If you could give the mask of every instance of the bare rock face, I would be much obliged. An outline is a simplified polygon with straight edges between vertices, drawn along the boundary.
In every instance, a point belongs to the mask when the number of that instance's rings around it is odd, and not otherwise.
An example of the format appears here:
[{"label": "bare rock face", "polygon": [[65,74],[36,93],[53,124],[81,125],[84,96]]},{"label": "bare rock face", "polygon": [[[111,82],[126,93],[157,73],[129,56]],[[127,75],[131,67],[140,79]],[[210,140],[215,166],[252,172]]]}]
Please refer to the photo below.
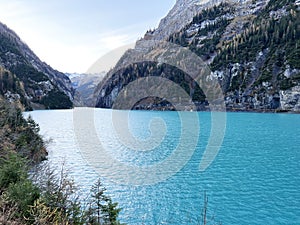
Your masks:
[{"label": "bare rock face", "polygon": [[160,40],[166,39],[168,36],[183,28],[187,23],[191,21],[194,16],[199,10],[201,6],[197,4],[200,0],[177,0],[175,5],[171,10],[166,17],[161,20],[158,28],[154,31],[153,35],[153,39]]},{"label": "bare rock face", "polygon": [[280,92],[280,99],[281,109],[287,111],[300,112],[300,86],[296,86],[292,88],[292,89]]},{"label": "bare rock face", "polygon": [[[98,98],[96,106],[108,108],[112,107],[117,96],[129,83],[141,77],[154,76],[166,77],[183,85],[193,100],[197,101],[206,106],[206,102],[200,92],[196,90],[189,80],[172,73],[169,68],[162,68],[158,58],[152,56],[163,53],[160,43],[166,42],[181,46],[196,54],[211,69],[211,73],[207,75],[207,79],[217,80],[222,89],[227,110],[238,111],[299,111],[298,101],[300,81],[299,55],[298,50],[291,46],[299,47],[296,43],[300,37],[294,35],[299,27],[300,6],[292,1],[248,0],[214,0],[210,1],[188,0],[177,0],[175,4],[166,17],[161,20],[157,29],[148,31],[142,39],[137,42],[135,48],[127,51],[121,58],[113,70],[109,71],[107,75],[98,86],[97,91]],[[143,57],[149,59],[148,61],[158,62],[157,66],[138,61]],[[143,108],[151,108],[146,105],[151,101],[145,99]],[[286,21],[290,21],[287,29]],[[285,34],[280,36],[280,31]],[[284,38],[289,35],[290,39]],[[175,50],[172,54],[177,55]]]},{"label": "bare rock face", "polygon": [[[151,39],[158,40],[164,40],[168,38],[168,37],[176,32],[180,31],[185,26],[192,21],[193,17],[203,10],[203,9],[210,8],[219,4],[223,2],[231,3],[232,4],[236,4],[236,7],[240,9],[240,13],[244,15],[246,14],[253,13],[247,7],[249,2],[252,2],[252,0],[193,0],[177,0],[174,6],[167,15],[166,17],[161,20],[158,27],[155,31],[150,34],[146,35],[147,38],[151,37]],[[261,0],[261,6],[265,5],[269,0]],[[138,41],[137,45],[140,43]]]}]

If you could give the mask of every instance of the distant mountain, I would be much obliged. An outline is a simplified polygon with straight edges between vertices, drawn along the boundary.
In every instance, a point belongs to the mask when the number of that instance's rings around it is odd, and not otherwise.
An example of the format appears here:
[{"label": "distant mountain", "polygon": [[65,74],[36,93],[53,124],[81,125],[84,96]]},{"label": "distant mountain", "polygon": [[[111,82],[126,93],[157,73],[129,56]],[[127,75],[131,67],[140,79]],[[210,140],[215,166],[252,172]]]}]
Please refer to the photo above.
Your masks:
[{"label": "distant mountain", "polygon": [[[74,91],[72,87],[71,82],[67,76],[62,73],[55,70],[45,63],[40,60],[32,51],[20,38],[17,34],[5,25],[0,22],[0,62],[1,74],[0,81],[2,84],[1,93],[12,100],[9,96],[16,96],[20,95],[20,99],[27,109],[44,108],[52,109],[65,108],[69,108],[73,107],[73,99]],[[12,84],[6,82],[16,82],[16,84]],[[21,89],[17,87],[22,87]]]},{"label": "distant mountain", "polygon": [[[142,77],[153,76],[165,77],[181,86],[199,106],[198,110],[204,110],[208,108],[207,98],[197,85],[192,84],[192,80],[183,72],[164,64],[150,62],[130,63],[135,61],[139,55],[144,55],[156,62],[165,53],[160,45],[151,44],[150,40],[161,40],[176,44],[189,49],[200,57],[211,68],[211,73],[207,75],[207,79],[217,80],[222,88],[227,109],[234,111],[300,111],[300,4],[299,0],[223,0],[206,1],[201,3],[197,0],[178,0],[166,18],[162,19],[159,26],[156,30],[147,32],[144,38],[137,42],[135,49],[127,51],[117,64],[115,69],[110,71],[97,88],[99,94],[96,107],[111,108],[117,96],[126,85],[135,80]],[[162,104],[157,104],[158,99],[150,98],[136,108],[151,109],[158,105],[160,108]],[[163,86],[159,89],[168,89]],[[167,103],[163,103],[170,108]]]},{"label": "distant mountain", "polygon": [[66,74],[70,79],[72,83],[73,89],[74,87],[75,93],[74,102],[75,106],[83,106],[94,107],[96,103],[97,95],[96,97],[94,93],[97,86],[102,80],[106,74],[106,72],[101,72],[103,73],[91,74]]}]

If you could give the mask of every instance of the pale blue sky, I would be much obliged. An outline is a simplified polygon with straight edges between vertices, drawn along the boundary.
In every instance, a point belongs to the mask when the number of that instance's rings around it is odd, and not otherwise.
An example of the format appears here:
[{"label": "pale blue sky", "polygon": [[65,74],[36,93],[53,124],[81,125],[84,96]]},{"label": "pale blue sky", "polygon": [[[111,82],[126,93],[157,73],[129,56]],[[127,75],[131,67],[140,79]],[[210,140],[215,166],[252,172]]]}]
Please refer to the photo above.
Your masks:
[{"label": "pale blue sky", "polygon": [[41,0],[0,0],[0,21],[6,24],[18,34],[41,59],[62,72],[84,72],[99,58],[106,53],[118,47],[134,42],[144,34],[147,29],[157,27],[160,20],[165,16],[175,3],[175,0],[132,0],[128,1],[120,0],[51,0],[47,1]]}]

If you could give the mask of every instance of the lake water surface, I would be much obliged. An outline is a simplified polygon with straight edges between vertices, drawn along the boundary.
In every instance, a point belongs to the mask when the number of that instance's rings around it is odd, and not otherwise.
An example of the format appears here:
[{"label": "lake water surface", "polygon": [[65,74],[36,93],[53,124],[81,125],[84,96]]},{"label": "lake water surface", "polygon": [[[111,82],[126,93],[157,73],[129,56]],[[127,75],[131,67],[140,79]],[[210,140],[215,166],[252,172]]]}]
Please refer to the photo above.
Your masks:
[{"label": "lake water surface", "polygon": [[[82,120],[82,124],[78,128],[78,121],[74,116],[74,110],[57,110],[52,111],[35,111],[30,113],[35,120],[40,124],[42,136],[53,139],[49,146],[49,160],[51,164],[59,166],[64,162],[77,184],[81,187],[83,197],[98,177],[101,170],[106,171],[101,177],[113,200],[118,202],[122,210],[120,217],[121,221],[130,225],[141,224],[200,224],[204,191],[208,197],[208,213],[209,219],[226,224],[300,224],[300,115],[286,114],[226,113],[226,125],[225,136],[219,152],[212,164],[204,171],[199,171],[200,161],[208,143],[211,132],[211,112],[188,112],[184,115],[188,118],[198,117],[200,122],[199,139],[194,145],[195,132],[187,133],[191,141],[185,143],[187,153],[193,151],[190,159],[173,175],[160,180],[153,184],[147,184],[148,179],[127,171],[131,181],[140,179],[139,185],[113,180],[120,174],[127,174],[113,163],[99,163],[97,169],[85,155],[84,145],[88,149],[92,147],[93,151],[97,151],[97,144],[90,146],[95,135],[89,123]],[[135,111],[127,112],[98,109],[81,109],[82,115],[90,116],[93,110],[93,122],[98,140],[111,157],[123,164],[136,168],[155,165],[169,158],[182,140],[182,116],[175,112],[165,112]],[[128,132],[142,141],[151,138],[150,123],[156,133],[162,132],[163,140],[157,139],[153,141],[154,148],[146,151],[133,150],[125,146],[116,135],[115,129],[119,123],[112,125],[112,121],[128,121]],[[167,172],[168,168],[164,167],[155,174],[149,174],[149,179]],[[80,129],[79,135],[85,136],[78,138],[75,133]],[[85,142],[78,145],[78,141]],[[144,181],[146,185],[141,185]],[[107,174],[108,169],[111,173]]]}]

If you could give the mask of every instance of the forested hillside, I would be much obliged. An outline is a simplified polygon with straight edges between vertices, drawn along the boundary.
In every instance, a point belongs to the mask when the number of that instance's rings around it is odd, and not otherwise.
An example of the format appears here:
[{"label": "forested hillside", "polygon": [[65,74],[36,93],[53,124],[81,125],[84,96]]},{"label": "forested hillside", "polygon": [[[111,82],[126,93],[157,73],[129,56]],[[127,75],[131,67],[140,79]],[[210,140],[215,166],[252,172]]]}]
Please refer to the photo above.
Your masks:
[{"label": "forested hillside", "polygon": [[[172,34],[165,40],[189,49],[200,57],[211,68],[211,73],[206,79],[217,79],[224,93],[224,99],[228,110],[249,111],[300,111],[300,100],[299,96],[300,88],[300,12],[299,1],[291,0],[255,0],[251,1],[217,1],[215,5],[203,8],[183,28]],[[146,63],[135,64],[109,75],[110,79],[105,79],[99,86],[98,107],[111,107],[113,103],[113,98],[118,92],[112,90],[120,90],[130,82],[138,77],[157,76],[166,77],[183,87],[197,105],[201,111],[207,104],[207,100],[197,85],[190,85],[190,79],[166,65],[155,65]],[[138,42],[136,51],[144,51],[145,55],[150,56],[159,50],[154,46],[144,47],[149,40],[155,40],[156,30],[147,32],[144,39]],[[128,51],[120,60],[119,65],[128,63],[134,56],[134,51]]]},{"label": "forested hillside", "polygon": [[[1,72],[0,81],[4,87],[0,89],[1,94],[8,96],[6,97],[11,100],[19,95],[22,103],[25,104],[26,109],[43,108],[49,109],[72,108],[73,104],[72,101],[74,92],[70,81],[67,76],[53,69],[45,63],[41,61],[17,35],[17,34],[0,22],[0,74]],[[18,86],[21,86],[22,91],[20,93]],[[17,82],[15,85],[11,82]]]}]

